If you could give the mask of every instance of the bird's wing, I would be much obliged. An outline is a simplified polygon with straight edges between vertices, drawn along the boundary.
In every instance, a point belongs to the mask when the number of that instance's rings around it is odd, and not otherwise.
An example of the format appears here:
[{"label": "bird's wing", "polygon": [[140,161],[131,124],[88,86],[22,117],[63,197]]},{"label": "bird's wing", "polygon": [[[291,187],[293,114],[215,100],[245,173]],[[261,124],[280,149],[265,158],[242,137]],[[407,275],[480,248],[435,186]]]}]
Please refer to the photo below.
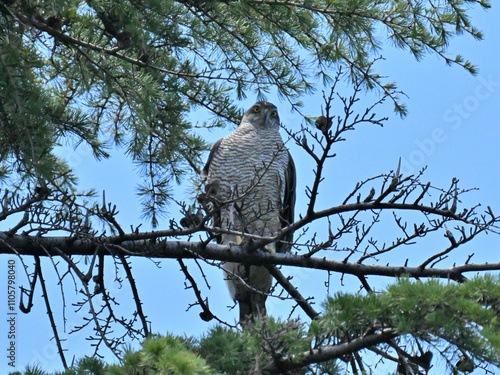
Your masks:
[{"label": "bird's wing", "polygon": [[[220,146],[222,142],[223,138],[221,138],[213,145],[206,163],[200,174],[201,174],[201,177],[207,178],[209,174],[211,163],[218,152]],[[212,217],[212,226],[220,228],[221,224],[221,217],[220,212],[214,204],[214,209],[215,209],[214,213]],[[216,236],[217,243],[222,243],[222,237],[220,234]]]},{"label": "bird's wing", "polygon": [[219,147],[223,140],[223,138],[221,138],[214,144],[210,152],[209,156],[205,165],[201,172],[201,177],[208,177],[210,166],[211,163],[215,155],[217,154]]},{"label": "bird's wing", "polygon": [[[284,228],[294,222],[294,211],[296,196],[296,171],[293,159],[288,152],[288,164],[285,173],[285,185],[284,196],[280,213],[281,228]],[[288,252],[292,246],[289,244],[277,242],[277,252]],[[293,240],[293,232],[291,232],[283,237],[283,241],[291,243]]]}]

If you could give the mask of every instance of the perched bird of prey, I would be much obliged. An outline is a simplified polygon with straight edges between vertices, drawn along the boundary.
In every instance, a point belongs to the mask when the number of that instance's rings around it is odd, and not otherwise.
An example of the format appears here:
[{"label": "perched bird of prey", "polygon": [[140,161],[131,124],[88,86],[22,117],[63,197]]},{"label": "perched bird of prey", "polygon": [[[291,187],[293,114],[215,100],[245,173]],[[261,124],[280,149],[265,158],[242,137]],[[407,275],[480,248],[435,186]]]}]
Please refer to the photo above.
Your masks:
[{"label": "perched bird of prey", "polygon": [[[244,115],[237,129],[214,144],[202,173],[207,178],[206,185],[207,194],[213,197],[217,209],[213,221],[214,226],[240,233],[238,234],[221,234],[218,239],[218,243],[227,244],[231,242],[239,244],[246,239],[244,233],[269,237],[294,221],[295,187],[295,168],[293,160],[279,133],[280,122],[276,106],[269,102],[261,101],[254,104]],[[240,315],[240,323],[244,324],[266,314],[265,302],[271,288],[272,277],[264,266],[253,266],[236,263],[225,263],[223,267],[229,291],[233,299],[239,303]],[[287,252],[290,248],[294,233],[291,233],[280,241],[265,246],[265,250],[272,252]]]}]

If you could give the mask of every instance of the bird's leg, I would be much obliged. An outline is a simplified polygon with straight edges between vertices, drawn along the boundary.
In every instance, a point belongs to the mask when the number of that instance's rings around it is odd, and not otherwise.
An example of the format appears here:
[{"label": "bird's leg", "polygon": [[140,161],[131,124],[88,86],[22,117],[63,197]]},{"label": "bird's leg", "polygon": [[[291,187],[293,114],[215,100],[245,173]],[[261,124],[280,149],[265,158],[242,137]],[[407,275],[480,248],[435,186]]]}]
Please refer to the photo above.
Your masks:
[{"label": "bird's leg", "polygon": [[230,245],[241,245],[243,249],[243,246],[247,245],[247,242],[243,236],[237,235],[225,235],[224,245],[225,244],[232,246]]},{"label": "bird's leg", "polygon": [[276,253],[276,244],[277,243],[274,242],[270,243],[265,246],[264,245],[264,249],[273,255],[277,254]]},{"label": "bird's leg", "polygon": [[[257,246],[258,246],[258,240],[251,238],[240,236],[236,235],[238,236],[234,236],[234,237],[236,241],[235,245],[236,244],[241,246],[242,250],[247,251],[245,252],[255,251]],[[277,243],[273,242],[262,247],[263,250],[268,252],[273,255],[277,254],[276,253],[276,244]]]},{"label": "bird's leg", "polygon": [[236,244],[239,245],[243,243],[243,239],[245,239],[241,236],[237,235],[235,236]]}]

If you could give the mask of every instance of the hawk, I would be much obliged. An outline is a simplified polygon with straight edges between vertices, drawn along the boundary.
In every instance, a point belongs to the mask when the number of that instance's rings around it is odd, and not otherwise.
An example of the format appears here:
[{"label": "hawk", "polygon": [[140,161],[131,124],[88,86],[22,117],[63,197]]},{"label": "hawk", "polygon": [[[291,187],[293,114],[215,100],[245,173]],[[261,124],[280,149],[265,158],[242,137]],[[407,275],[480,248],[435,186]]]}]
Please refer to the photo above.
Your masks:
[{"label": "hawk", "polygon": [[[260,236],[271,236],[294,221],[295,189],[296,182],[294,162],[279,133],[280,121],[276,106],[269,102],[258,101],[244,115],[237,129],[214,144],[202,173],[206,178],[206,191],[217,207],[213,221],[213,225],[239,234],[222,234],[217,238],[220,244],[239,243],[245,240],[245,233]],[[266,314],[265,302],[271,288],[272,278],[266,267],[227,262],[223,265],[225,277],[231,297],[238,302],[240,311],[240,324],[244,324]],[[289,251],[293,237],[292,232],[280,241],[267,245],[264,249],[272,253]]]}]

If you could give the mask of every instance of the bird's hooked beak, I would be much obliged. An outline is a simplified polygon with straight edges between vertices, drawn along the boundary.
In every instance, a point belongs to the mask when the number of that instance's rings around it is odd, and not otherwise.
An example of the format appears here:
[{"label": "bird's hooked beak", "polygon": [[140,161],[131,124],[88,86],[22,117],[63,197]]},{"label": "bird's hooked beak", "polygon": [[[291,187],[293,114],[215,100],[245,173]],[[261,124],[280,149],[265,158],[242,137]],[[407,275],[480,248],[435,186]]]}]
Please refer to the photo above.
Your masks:
[{"label": "bird's hooked beak", "polygon": [[269,108],[268,110],[267,108],[263,110],[263,115],[264,121],[266,124],[270,116],[269,112]]}]

